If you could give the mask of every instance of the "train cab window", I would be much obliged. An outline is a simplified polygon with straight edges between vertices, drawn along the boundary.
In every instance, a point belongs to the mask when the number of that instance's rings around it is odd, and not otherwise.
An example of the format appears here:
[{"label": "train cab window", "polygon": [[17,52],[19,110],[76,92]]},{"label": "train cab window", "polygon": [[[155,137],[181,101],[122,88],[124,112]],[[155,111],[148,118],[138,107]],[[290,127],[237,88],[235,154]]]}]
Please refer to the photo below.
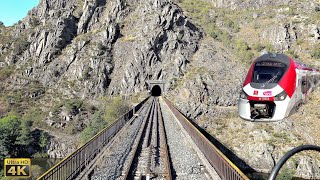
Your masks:
[{"label": "train cab window", "polygon": [[284,73],[286,69],[286,65],[282,63],[274,62],[266,62],[262,61],[255,64],[253,76],[253,82],[258,83],[267,83],[265,82],[272,83],[276,83],[280,80]]}]

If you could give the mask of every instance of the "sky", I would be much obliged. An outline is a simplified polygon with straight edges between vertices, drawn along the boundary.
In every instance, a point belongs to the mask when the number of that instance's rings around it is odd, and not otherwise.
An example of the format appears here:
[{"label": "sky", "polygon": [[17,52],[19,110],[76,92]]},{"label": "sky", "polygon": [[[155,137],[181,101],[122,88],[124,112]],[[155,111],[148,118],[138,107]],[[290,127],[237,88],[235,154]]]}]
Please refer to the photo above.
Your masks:
[{"label": "sky", "polygon": [[3,22],[5,26],[10,26],[22,19],[27,15],[28,11],[39,4],[39,0],[0,0],[0,21],[2,21]]}]

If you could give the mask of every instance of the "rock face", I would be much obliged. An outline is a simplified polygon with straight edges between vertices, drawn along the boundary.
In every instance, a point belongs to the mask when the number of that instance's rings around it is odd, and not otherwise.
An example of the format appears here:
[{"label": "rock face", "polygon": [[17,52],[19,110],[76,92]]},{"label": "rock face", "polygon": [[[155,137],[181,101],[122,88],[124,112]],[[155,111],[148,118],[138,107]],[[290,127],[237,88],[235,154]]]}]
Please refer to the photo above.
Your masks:
[{"label": "rock face", "polygon": [[[0,64],[3,69],[9,68],[15,71],[4,71],[5,75],[0,85],[7,92],[22,92],[22,97],[30,97],[29,99],[41,99],[37,101],[39,108],[46,112],[47,117],[42,121],[51,128],[61,129],[66,127],[69,123],[74,125],[79,130],[84,128],[86,114],[68,112],[63,106],[59,107],[55,113],[45,108],[57,102],[53,99],[80,98],[86,101],[107,94],[114,95],[146,91],[146,80],[155,80],[164,79],[170,81],[175,78],[181,77],[187,72],[186,68],[192,56],[199,49],[199,42],[203,35],[203,31],[193,24],[183,13],[182,9],[171,1],[138,1],[134,0],[124,1],[114,0],[110,1],[102,0],[74,0],[68,1],[56,0],[52,1],[46,0],[41,0],[38,6],[29,12],[28,16],[14,26],[8,28],[1,26],[1,39],[0,54]],[[74,148],[69,148],[67,142],[55,137],[47,147],[49,156],[59,158],[71,152]]]},{"label": "rock face", "polygon": [[140,5],[125,19],[131,22],[121,29],[122,38],[114,44],[114,59],[116,72],[112,73],[112,79],[109,90],[110,94],[117,93],[123,93],[138,92],[146,88],[146,80],[164,79],[169,82],[174,78],[178,78],[186,72],[186,67],[192,54],[198,49],[198,43],[202,35],[199,29],[194,25],[183,15],[182,11],[178,6],[168,2],[158,1],[153,2],[149,2],[144,5]]},{"label": "rock face", "polygon": [[50,158],[63,158],[75,151],[77,147],[75,143],[75,139],[79,138],[73,136],[65,137],[65,135],[57,133],[51,132],[50,135],[51,136],[50,141],[49,141],[47,146],[46,147],[46,152]]},{"label": "rock face", "polygon": [[178,6],[169,1],[148,1],[141,3],[134,1],[123,2],[119,1],[85,0],[82,5],[82,1],[48,1],[42,0],[37,8],[33,9],[21,23],[15,26],[15,37],[24,37],[25,46],[18,53],[12,52],[6,59],[6,64],[20,66],[23,70],[12,77],[12,88],[31,83],[29,79],[36,81],[48,87],[55,89],[66,95],[75,95],[81,97],[89,97],[109,92],[110,94],[129,93],[146,90],[146,79],[170,79],[174,77],[179,77],[183,74],[191,56],[198,48],[198,43],[202,35],[201,31],[186,18]]},{"label": "rock face", "polygon": [[193,120],[203,114],[207,114],[208,116],[217,117],[224,113],[224,107],[236,106],[239,94],[239,90],[245,74],[244,65],[236,61],[234,57],[229,55],[228,51],[220,47],[209,41],[203,41],[201,47],[194,56],[193,60],[191,61],[188,73],[185,75],[183,80],[179,80],[170,84],[168,88],[176,89],[170,93],[172,99],[175,99],[175,103],[189,118],[190,116]]},{"label": "rock face", "polygon": [[318,165],[319,164],[320,164],[319,160],[313,158],[308,156],[304,156],[306,157],[301,158],[298,165],[297,169],[297,173],[295,175],[299,177],[305,178],[307,179],[311,177],[314,179],[318,179],[320,176],[320,169]]},{"label": "rock face", "polygon": [[[239,1],[229,0],[205,0],[211,2],[215,7],[222,8],[229,8],[233,10],[250,9],[257,9],[273,7],[280,6],[292,5],[296,5],[297,1],[287,0],[271,1],[273,0],[243,0]],[[304,7],[306,9],[311,9],[313,10],[317,8],[318,6],[317,1],[313,0],[309,1],[308,0],[308,4],[298,4]]]}]

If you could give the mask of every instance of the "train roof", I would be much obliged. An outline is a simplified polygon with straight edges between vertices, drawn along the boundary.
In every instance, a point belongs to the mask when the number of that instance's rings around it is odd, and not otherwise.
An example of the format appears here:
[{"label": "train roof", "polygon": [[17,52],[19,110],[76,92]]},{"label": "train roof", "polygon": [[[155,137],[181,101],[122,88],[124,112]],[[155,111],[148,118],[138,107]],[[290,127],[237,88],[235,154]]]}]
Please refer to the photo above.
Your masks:
[{"label": "train roof", "polygon": [[296,69],[306,70],[313,71],[319,71],[318,69],[312,68],[298,60],[295,60],[284,54],[283,54],[267,53],[269,54],[264,54],[256,59],[255,62],[268,61],[274,61],[283,63],[289,66],[292,61],[293,61]]},{"label": "train roof", "polygon": [[255,62],[267,61],[271,60],[269,61],[275,61],[280,62],[285,64],[290,65],[290,57],[286,56],[288,55],[282,54],[278,54],[271,53],[267,54],[264,54],[256,59]]}]

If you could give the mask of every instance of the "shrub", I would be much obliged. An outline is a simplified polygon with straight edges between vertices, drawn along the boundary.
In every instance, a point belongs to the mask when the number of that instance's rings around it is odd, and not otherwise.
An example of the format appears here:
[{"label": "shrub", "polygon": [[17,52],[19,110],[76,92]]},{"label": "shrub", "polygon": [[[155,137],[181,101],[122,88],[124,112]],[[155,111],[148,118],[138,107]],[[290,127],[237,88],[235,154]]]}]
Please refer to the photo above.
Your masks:
[{"label": "shrub", "polygon": [[312,57],[316,59],[320,59],[320,48],[316,48],[316,50],[315,48],[311,54]]},{"label": "shrub", "polygon": [[293,50],[289,50],[284,53],[287,54],[293,58],[295,58],[295,59],[299,57]]},{"label": "shrub", "polygon": [[267,51],[268,52],[275,52],[275,50],[273,46],[274,45],[268,44],[265,46],[265,48]]},{"label": "shrub", "polygon": [[286,168],[282,168],[280,171],[279,175],[277,177],[278,180],[285,180],[292,179],[294,177],[295,171],[293,169],[285,167]]},{"label": "shrub", "polygon": [[120,99],[120,97],[115,97],[117,98],[113,98],[106,101],[107,105],[106,109],[104,113],[104,120],[110,123],[114,122],[118,117],[122,115],[128,111],[129,111],[130,107],[126,102]]},{"label": "shrub", "polygon": [[78,99],[73,99],[68,101],[67,101],[65,105],[68,111],[70,112],[74,111],[78,111],[79,108],[83,107],[83,101]]},{"label": "shrub", "polygon": [[30,44],[25,37],[21,37],[23,38],[19,38],[14,41],[14,48],[13,50],[14,54],[20,55],[21,54],[28,48]]},{"label": "shrub", "polygon": [[23,117],[24,120],[30,120],[34,122],[37,122],[42,121],[42,120],[44,117],[45,116],[41,109],[38,107],[33,107],[31,108],[30,108],[26,111],[24,116]]},{"label": "shrub", "polygon": [[40,135],[39,144],[39,145],[41,148],[45,148],[47,146],[48,142],[48,133],[44,131],[41,131]]},{"label": "shrub", "polygon": [[3,81],[9,77],[10,77],[10,75],[14,72],[13,67],[3,67],[5,68],[0,68],[0,81]]},{"label": "shrub", "polygon": [[251,50],[251,49],[245,41],[241,40],[237,40],[235,44],[235,48],[236,52],[242,61],[246,62],[252,59],[254,55],[254,54]]},{"label": "shrub", "polygon": [[95,116],[90,120],[90,122],[86,128],[82,131],[80,135],[81,139],[81,142],[84,143],[87,141],[100,131],[109,124],[103,119],[102,114],[101,112],[97,112],[93,115]]},{"label": "shrub", "polygon": [[239,27],[235,22],[228,18],[226,18],[225,21],[225,25],[229,28],[230,28],[232,32],[237,33],[235,32],[239,32],[240,28]]},{"label": "shrub", "polygon": [[92,118],[86,128],[82,131],[80,135],[81,139],[81,142],[84,143],[104,128],[113,123],[118,118],[125,113],[129,111],[130,107],[125,101],[122,101],[120,97],[117,97],[113,98],[109,98],[103,99],[104,103],[107,104],[106,107],[105,112],[97,111]]},{"label": "shrub", "polygon": [[252,47],[253,49],[259,52],[263,50],[264,48],[265,50],[265,46],[259,43],[257,44],[253,44]]}]

